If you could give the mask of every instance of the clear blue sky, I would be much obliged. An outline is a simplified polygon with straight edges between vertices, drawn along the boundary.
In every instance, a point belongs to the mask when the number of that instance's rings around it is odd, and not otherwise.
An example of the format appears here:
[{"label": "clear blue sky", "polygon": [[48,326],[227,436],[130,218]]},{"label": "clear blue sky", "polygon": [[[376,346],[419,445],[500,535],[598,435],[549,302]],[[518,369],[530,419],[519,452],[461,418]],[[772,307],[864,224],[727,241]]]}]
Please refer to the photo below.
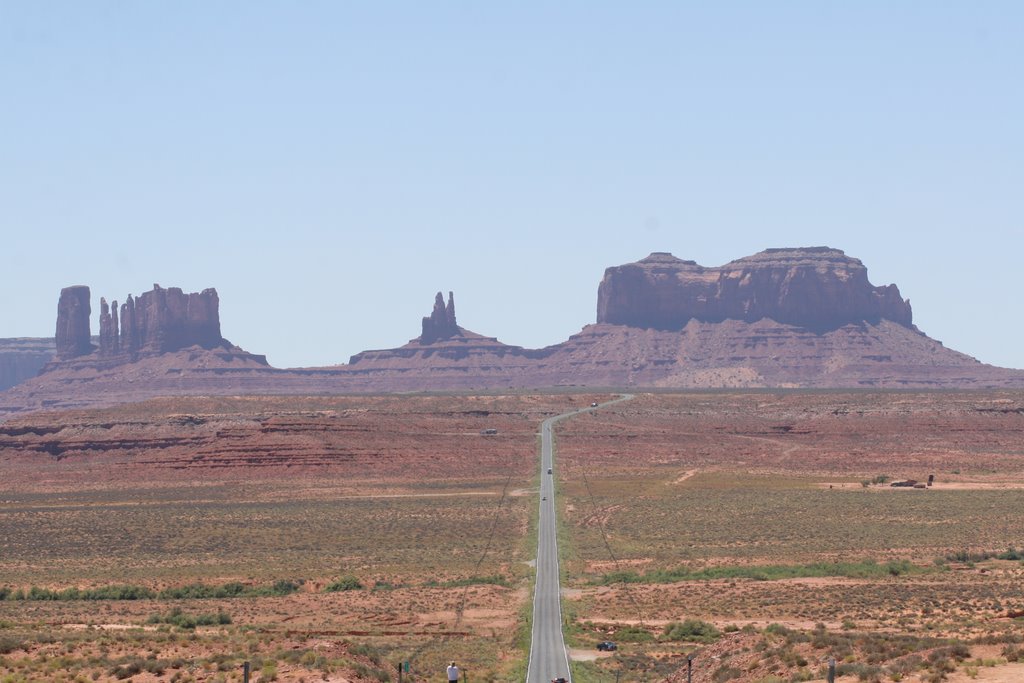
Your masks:
[{"label": "clear blue sky", "polygon": [[988,363],[1024,368],[1024,318],[1020,301],[1024,228],[1024,3],[1012,2],[291,2],[141,2],[0,0],[0,197],[3,309],[0,337],[52,335],[60,287],[82,283],[110,300],[160,285],[219,289],[223,335],[281,367],[338,363],[362,349],[395,347],[416,336],[437,290],[454,290],[460,325],[511,344],[538,347],[560,342],[595,319],[597,286],[605,269],[662,250],[712,267],[769,247],[829,245],[863,260],[873,284],[898,284],[923,332]]}]

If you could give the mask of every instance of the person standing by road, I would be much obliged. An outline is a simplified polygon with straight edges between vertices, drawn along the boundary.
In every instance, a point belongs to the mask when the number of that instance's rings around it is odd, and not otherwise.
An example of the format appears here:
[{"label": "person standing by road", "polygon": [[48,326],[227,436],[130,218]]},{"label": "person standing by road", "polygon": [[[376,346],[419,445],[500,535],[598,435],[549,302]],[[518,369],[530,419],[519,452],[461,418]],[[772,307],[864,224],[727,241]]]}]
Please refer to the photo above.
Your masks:
[{"label": "person standing by road", "polygon": [[450,683],[458,683],[460,674],[459,668],[456,665],[455,661],[452,661],[450,665],[447,668],[447,678]]}]

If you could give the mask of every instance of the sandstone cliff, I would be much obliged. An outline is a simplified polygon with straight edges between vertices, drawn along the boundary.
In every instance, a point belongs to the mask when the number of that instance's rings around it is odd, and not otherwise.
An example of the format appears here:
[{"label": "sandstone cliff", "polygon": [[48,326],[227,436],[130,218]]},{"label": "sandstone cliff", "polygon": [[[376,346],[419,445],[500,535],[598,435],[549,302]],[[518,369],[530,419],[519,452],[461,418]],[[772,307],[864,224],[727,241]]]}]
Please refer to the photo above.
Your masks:
[{"label": "sandstone cliff", "polygon": [[100,299],[99,333],[98,349],[91,343],[90,316],[90,289],[84,286],[69,287],[62,290],[58,308],[56,343],[58,361],[87,356],[97,350],[99,357],[124,361],[136,360],[142,356],[167,353],[194,346],[210,349],[231,347],[231,343],[221,337],[219,318],[219,300],[216,290],[211,288],[198,293],[185,293],[179,288],[164,289],[155,283],[153,290],[144,293],[136,299],[129,295],[119,311],[117,300],[109,306],[105,298]]},{"label": "sandstone cliff", "polygon": [[43,366],[54,358],[55,352],[55,341],[53,337],[47,338],[16,338],[0,339],[0,391],[5,390],[37,375]]},{"label": "sandstone cliff", "polygon": [[667,253],[654,253],[639,262],[607,269],[598,291],[597,322],[663,330],[681,330],[691,320],[710,322],[737,320],[752,322],[766,318],[782,323],[817,331],[834,330],[846,324],[889,320],[905,327],[912,327],[912,313],[909,301],[902,300],[897,286],[875,287],[868,281],[866,269],[858,259],[848,257],[841,250],[824,247],[772,249],[713,268],[682,260]]},{"label": "sandstone cliff", "polygon": [[101,299],[98,347],[88,336],[89,288],[64,289],[58,309],[57,348],[61,359],[47,365],[44,373],[0,394],[0,418],[17,412],[126,402],[167,395],[309,394],[569,388],[692,389],[725,388],[921,388],[968,389],[1024,387],[1024,371],[993,367],[942,345],[913,327],[911,307],[895,286],[873,287],[861,262],[833,248],[772,249],[713,269],[658,252],[639,262],[608,269],[599,289],[598,320],[563,342],[537,350],[510,345],[458,326],[453,296],[436,295],[431,314],[422,319],[422,334],[401,347],[360,352],[345,365],[316,368],[274,369],[264,359],[232,346],[220,336],[217,294],[211,288],[195,295],[158,287],[119,306]]}]

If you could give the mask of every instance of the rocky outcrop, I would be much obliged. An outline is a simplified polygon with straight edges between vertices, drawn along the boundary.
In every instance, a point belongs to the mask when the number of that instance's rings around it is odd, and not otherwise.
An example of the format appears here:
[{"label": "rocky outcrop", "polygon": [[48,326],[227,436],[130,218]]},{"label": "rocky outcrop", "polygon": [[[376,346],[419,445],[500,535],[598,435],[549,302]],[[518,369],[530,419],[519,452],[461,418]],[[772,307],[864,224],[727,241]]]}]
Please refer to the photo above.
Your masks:
[{"label": "rocky outcrop", "polygon": [[55,338],[57,359],[71,359],[91,353],[94,348],[91,342],[90,321],[91,310],[90,299],[90,289],[86,286],[71,286],[61,290],[58,306]]},{"label": "rocky outcrop", "polygon": [[524,349],[473,332],[457,325],[453,294],[437,294],[431,315],[422,320],[422,334],[401,347],[359,352],[346,365],[276,370],[265,359],[231,346],[220,335],[217,294],[211,289],[195,294],[160,287],[123,303],[100,301],[99,352],[90,353],[87,287],[62,291],[57,337],[64,359],[49,363],[40,374],[0,394],[0,420],[16,412],[124,403],[154,396],[292,394],[523,390],[565,387],[662,389],[761,388],[983,389],[1024,387],[1024,370],[997,368],[943,346],[913,327],[911,308],[894,285],[875,287],[868,281],[865,266],[836,249],[821,248],[773,249],[711,269],[658,252],[639,262],[608,269],[599,291],[598,320],[564,342],[539,349]]},{"label": "rocky outcrop", "polygon": [[[484,365],[501,374],[515,374],[521,367],[517,359],[539,358],[544,351],[530,351],[520,347],[503,344],[493,337],[487,337],[458,326],[456,319],[453,293],[449,292],[447,305],[441,292],[437,292],[431,316],[422,318],[422,334],[399,348],[363,351],[351,357],[348,366],[338,368],[358,382],[373,381],[384,375],[402,376],[402,387],[421,385],[425,382],[436,388],[450,389],[462,382],[468,366]],[[453,377],[445,377],[448,372],[453,373]]]},{"label": "rocky outcrop", "polygon": [[866,269],[858,259],[848,257],[840,250],[824,247],[772,249],[712,269],[659,251],[638,262],[607,269],[599,288],[597,322],[661,330],[680,330],[691,320],[714,322],[733,320],[752,322],[766,318],[782,323],[817,331],[833,330],[850,323],[889,321],[912,328],[912,313],[909,301],[903,300],[896,286],[875,287],[868,281]]},{"label": "rocky outcrop", "polygon": [[100,330],[99,335],[100,339],[99,350],[100,354],[104,356],[116,355],[119,350],[119,341],[117,307],[117,302],[113,301],[113,314],[111,314],[111,307],[107,304],[106,299],[101,297],[100,304]]},{"label": "rocky outcrop", "polygon": [[164,289],[155,283],[153,290],[144,293],[135,300],[130,294],[118,313],[117,301],[110,306],[101,298],[99,355],[106,357],[147,355],[172,352],[191,346],[198,346],[208,349],[231,346],[221,337],[219,318],[219,299],[215,289],[210,288],[198,293],[185,293],[179,288]]},{"label": "rocky outcrop", "polygon": [[55,342],[53,337],[46,338],[16,338],[0,339],[0,392],[5,390],[37,375],[43,366],[54,358],[55,350]]},{"label": "rocky outcrop", "polygon": [[432,344],[442,340],[450,339],[461,335],[461,331],[456,322],[453,293],[449,292],[448,301],[446,306],[442,293],[437,292],[433,309],[431,315],[422,319],[422,332],[418,342],[422,344]]},{"label": "rocky outcrop", "polygon": [[[167,353],[194,346],[206,349],[228,348],[232,345],[221,336],[219,318],[219,299],[215,289],[209,288],[197,293],[185,293],[179,288],[164,288],[154,283],[154,288],[135,299],[130,294],[120,309],[116,300],[109,305],[104,297],[100,299],[98,355],[102,358],[136,359],[140,356]],[[90,355],[98,348],[92,344],[90,321],[90,289],[85,286],[73,286],[62,289],[59,302],[56,335],[56,360],[63,361]]]}]

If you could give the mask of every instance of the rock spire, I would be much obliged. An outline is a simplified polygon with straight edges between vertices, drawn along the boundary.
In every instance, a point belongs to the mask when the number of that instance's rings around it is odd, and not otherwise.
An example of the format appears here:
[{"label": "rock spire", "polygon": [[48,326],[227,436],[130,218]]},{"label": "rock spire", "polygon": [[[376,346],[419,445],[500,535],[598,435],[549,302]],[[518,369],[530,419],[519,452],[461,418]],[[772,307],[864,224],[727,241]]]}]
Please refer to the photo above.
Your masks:
[{"label": "rock spire", "polygon": [[91,342],[90,317],[91,311],[89,287],[80,285],[62,288],[58,304],[55,339],[57,359],[70,359],[91,353],[94,347]]},{"label": "rock spire", "polygon": [[441,291],[437,292],[433,309],[431,315],[422,319],[422,333],[419,340],[421,344],[428,344],[458,336],[462,333],[456,322],[453,294],[450,290],[446,305]]}]

